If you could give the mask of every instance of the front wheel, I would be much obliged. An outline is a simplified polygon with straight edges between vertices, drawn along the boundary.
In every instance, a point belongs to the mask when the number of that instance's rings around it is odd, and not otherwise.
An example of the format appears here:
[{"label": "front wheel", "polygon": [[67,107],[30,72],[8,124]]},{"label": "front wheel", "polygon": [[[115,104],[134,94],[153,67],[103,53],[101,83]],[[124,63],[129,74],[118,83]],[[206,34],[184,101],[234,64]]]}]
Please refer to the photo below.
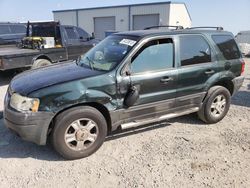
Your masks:
[{"label": "front wheel", "polygon": [[99,148],[103,143],[107,134],[107,126],[106,121],[102,114],[96,109],[91,107],[84,106],[82,107],[78,107],[67,110],[62,113],[56,117],[55,122],[55,126],[52,132],[52,143],[55,150],[65,158],[71,160],[82,158],[86,157],[92,154],[99,149]]},{"label": "front wheel", "polygon": [[230,107],[231,99],[231,95],[229,91],[225,87],[219,86],[213,86],[208,92],[207,97],[206,97],[202,106],[199,112],[198,113],[199,118],[205,122],[206,123],[213,124],[211,123],[216,123],[222,120],[226,115],[227,114]]}]

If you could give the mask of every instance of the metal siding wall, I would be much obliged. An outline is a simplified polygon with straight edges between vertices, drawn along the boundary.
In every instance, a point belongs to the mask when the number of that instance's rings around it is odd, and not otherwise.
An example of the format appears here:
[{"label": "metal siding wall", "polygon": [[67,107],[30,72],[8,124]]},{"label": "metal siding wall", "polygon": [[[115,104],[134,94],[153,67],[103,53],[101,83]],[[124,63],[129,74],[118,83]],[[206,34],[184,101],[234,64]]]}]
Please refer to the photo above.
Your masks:
[{"label": "metal siding wall", "polygon": [[58,12],[54,13],[54,20],[56,21],[60,21],[61,24],[66,25],[73,25],[77,26],[76,19],[77,21],[76,16],[76,11],[70,11],[66,12]]},{"label": "metal siding wall", "polygon": [[155,14],[159,14],[160,23],[158,24],[163,25],[168,25],[169,23],[169,17],[170,5],[168,4],[163,4],[159,5],[149,5],[135,6],[131,6],[131,20],[130,27],[132,30],[133,26],[133,15],[144,15]]},{"label": "metal siding wall", "polygon": [[[185,27],[191,26],[191,20],[189,16],[186,8],[184,4],[177,4],[171,3],[173,4],[164,4],[133,6],[111,8],[106,8],[87,10],[78,10],[78,25],[84,29],[91,34],[94,30],[94,17],[106,17],[115,16],[116,20],[116,26],[115,31],[124,31],[129,30],[129,7],[130,7],[130,31],[133,27],[133,15],[140,15],[159,14],[159,19],[160,25],[176,25],[176,22],[179,21],[179,25],[183,25]],[[54,12],[54,19],[59,21],[63,24],[77,25],[76,11],[66,11],[64,12]]]},{"label": "metal siding wall", "polygon": [[94,18],[94,25],[95,37],[99,39],[104,39],[105,37],[105,32],[108,31],[115,31],[115,18],[114,16],[112,17],[98,17]]},{"label": "metal siding wall", "polygon": [[141,30],[147,28],[145,27],[155,26],[159,25],[159,19],[160,21],[159,14],[149,14],[147,15],[133,15],[133,30]]},{"label": "metal siding wall", "polygon": [[115,22],[116,27],[115,30],[119,31],[123,31],[128,30],[128,16],[129,12],[128,11],[128,7],[124,7],[120,8],[108,8],[93,10],[79,10],[79,14],[78,12],[79,18],[79,26],[83,28],[89,33],[95,32],[94,31],[94,18],[97,17],[106,17],[115,16],[116,18],[116,24]]},{"label": "metal siding wall", "polygon": [[169,21],[170,23],[168,24],[173,25],[177,25],[177,22],[179,22],[178,25],[180,25],[184,27],[184,28],[191,27],[192,21],[191,23],[191,18],[190,18],[187,10],[185,5],[183,4],[171,4],[170,9],[170,16]]}]

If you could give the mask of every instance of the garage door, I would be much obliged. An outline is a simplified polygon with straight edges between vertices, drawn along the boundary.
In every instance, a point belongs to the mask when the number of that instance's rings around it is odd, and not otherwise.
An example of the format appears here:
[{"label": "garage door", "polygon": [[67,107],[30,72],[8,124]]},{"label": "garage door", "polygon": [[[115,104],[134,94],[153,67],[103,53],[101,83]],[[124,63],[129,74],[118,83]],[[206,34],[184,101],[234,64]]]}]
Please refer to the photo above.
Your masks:
[{"label": "garage door", "polygon": [[159,14],[151,14],[149,15],[134,15],[133,18],[133,30],[139,30],[143,29],[147,27],[154,26],[158,26],[159,24]]},{"label": "garage door", "polygon": [[95,37],[99,39],[104,39],[105,37],[105,31],[115,31],[115,17],[98,17],[94,18],[94,27]]}]

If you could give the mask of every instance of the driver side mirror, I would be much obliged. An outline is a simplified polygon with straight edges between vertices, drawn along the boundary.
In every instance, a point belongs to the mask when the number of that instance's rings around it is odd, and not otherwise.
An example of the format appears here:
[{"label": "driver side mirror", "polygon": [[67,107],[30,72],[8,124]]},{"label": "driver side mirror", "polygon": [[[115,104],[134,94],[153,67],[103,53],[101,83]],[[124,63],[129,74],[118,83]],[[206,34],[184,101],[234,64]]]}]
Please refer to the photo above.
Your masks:
[{"label": "driver side mirror", "polygon": [[137,87],[135,86],[131,86],[128,91],[126,95],[124,100],[124,104],[126,107],[130,107],[134,105],[137,101],[139,98],[139,91]]},{"label": "driver side mirror", "polygon": [[[124,104],[126,107],[130,107],[132,106],[138,101],[139,97],[139,91],[138,87],[134,86],[131,80],[130,81],[130,86],[124,99]],[[126,64],[123,70],[123,75],[126,76],[130,77],[132,72],[131,71],[131,64],[130,62]]]}]

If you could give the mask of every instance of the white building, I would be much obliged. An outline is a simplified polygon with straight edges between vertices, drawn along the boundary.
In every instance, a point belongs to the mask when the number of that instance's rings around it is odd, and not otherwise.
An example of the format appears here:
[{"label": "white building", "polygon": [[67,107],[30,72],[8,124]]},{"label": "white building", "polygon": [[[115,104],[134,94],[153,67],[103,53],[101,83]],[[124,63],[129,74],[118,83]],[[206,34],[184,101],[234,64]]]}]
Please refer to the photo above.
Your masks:
[{"label": "white building", "polygon": [[158,3],[137,4],[129,5],[115,6],[105,7],[89,8],[81,9],[61,10],[53,11],[55,21],[59,21],[65,25],[72,25],[79,26],[83,28],[89,33],[94,33],[97,38],[104,39],[106,31],[120,31],[133,30],[144,29],[145,27],[163,25],[180,25],[184,27],[191,27],[191,18],[186,6],[184,3],[166,2],[160,2]]}]

